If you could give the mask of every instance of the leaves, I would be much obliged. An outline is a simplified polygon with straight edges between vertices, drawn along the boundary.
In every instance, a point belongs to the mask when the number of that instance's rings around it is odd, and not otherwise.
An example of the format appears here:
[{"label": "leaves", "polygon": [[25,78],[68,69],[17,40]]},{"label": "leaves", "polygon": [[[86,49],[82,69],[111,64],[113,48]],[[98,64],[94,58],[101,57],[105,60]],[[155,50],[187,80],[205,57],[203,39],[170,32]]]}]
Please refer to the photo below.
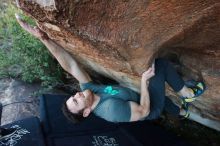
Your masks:
[{"label": "leaves", "polygon": [[[47,49],[40,41],[33,37],[21,28],[17,22],[14,15],[16,13],[23,13],[10,4],[4,12],[0,11],[0,36],[4,36],[0,38],[0,78],[7,77],[15,77],[14,73],[7,69],[14,65],[18,65],[22,67],[22,71],[20,76],[23,81],[30,82],[41,81],[43,86],[48,87],[54,86],[58,83],[62,83],[61,79],[63,75],[63,71],[59,65],[56,60],[54,60]],[[33,25],[34,25],[34,21],[26,17],[24,19]]]}]

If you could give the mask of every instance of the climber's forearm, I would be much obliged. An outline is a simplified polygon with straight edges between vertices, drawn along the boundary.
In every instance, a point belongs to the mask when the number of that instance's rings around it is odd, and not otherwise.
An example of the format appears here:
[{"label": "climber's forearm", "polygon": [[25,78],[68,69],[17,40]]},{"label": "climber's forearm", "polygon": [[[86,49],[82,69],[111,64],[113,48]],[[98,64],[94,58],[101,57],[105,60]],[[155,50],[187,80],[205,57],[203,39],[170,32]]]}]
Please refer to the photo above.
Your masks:
[{"label": "climber's forearm", "polygon": [[91,80],[89,76],[78,64],[70,54],[66,51],[59,45],[50,39],[49,38],[46,33],[45,33],[38,27],[32,27],[27,23],[23,20],[22,20],[18,14],[15,14],[17,20],[21,27],[28,32],[37,38],[40,39],[52,54],[58,61],[63,68],[65,70],[71,74],[81,83],[85,83],[90,81]]},{"label": "climber's forearm", "polygon": [[150,111],[150,101],[148,87],[149,83],[148,79],[146,82],[146,80],[142,78],[141,81],[141,95],[140,104],[143,108],[144,107],[145,110],[148,114]]},{"label": "climber's forearm", "polygon": [[150,104],[148,88],[148,81],[146,85],[146,80],[142,78],[141,83],[141,93],[140,104],[136,103],[137,102],[130,101],[131,112],[131,116],[130,121],[136,121],[144,118],[148,116],[150,112]]},{"label": "climber's forearm", "polygon": [[49,39],[45,40],[42,40],[43,43],[48,49],[52,54],[58,61],[63,68],[65,70],[70,73],[71,73],[71,66],[76,66],[77,63],[76,62],[70,55],[70,54],[66,52],[63,48],[58,45],[53,41]]},{"label": "climber's forearm", "polygon": [[152,78],[155,74],[155,67],[154,62],[151,67],[147,70],[144,72],[143,72],[141,80],[141,95],[140,104],[144,109],[147,113],[148,115],[150,111],[150,100],[148,88],[150,78]]},{"label": "climber's forearm", "polygon": [[71,74],[72,75],[81,83],[86,83],[90,81],[91,81],[91,79],[87,73],[82,69],[72,56],[59,45],[53,41],[49,39],[41,39],[41,40],[43,43],[48,49],[57,60],[64,70]]}]

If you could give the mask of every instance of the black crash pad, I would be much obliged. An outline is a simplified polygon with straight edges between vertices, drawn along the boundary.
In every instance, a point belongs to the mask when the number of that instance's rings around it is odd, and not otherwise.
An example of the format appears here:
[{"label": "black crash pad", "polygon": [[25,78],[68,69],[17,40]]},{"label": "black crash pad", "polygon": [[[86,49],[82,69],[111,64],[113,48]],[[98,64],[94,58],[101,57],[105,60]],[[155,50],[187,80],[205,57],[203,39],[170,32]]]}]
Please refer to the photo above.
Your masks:
[{"label": "black crash pad", "polygon": [[61,108],[64,99],[69,97],[69,95],[56,95],[46,94],[42,95],[40,103],[41,103],[41,111],[40,113],[41,117],[41,121],[43,124],[43,128],[46,136],[47,142],[49,146],[62,146],[62,144],[66,146],[72,145],[77,146],[100,146],[104,145],[103,143],[104,141],[106,145],[111,142],[112,146],[114,145],[121,146],[137,146],[141,145],[158,146],[190,146],[185,141],[160,127],[161,126],[156,125],[149,121],[143,121],[124,123],[114,123],[108,122],[95,116],[96,115],[91,115],[88,119],[79,124],[74,124],[67,120],[62,113]]},{"label": "black crash pad", "polygon": [[41,128],[39,120],[37,117],[31,117],[29,118],[28,118],[21,120],[5,125],[4,125],[1,127],[8,128],[16,128],[16,131],[8,137],[4,138],[0,140],[0,146],[45,146]]},{"label": "black crash pad", "polygon": [[113,130],[99,132],[95,133],[91,133],[79,134],[78,135],[73,133],[74,134],[66,136],[68,135],[53,136],[47,139],[47,144],[50,146],[93,146],[144,146],[133,137],[125,131],[122,129],[118,128]]},{"label": "black crash pad", "polygon": [[106,130],[115,129],[117,124],[114,124],[110,122],[108,122],[100,118],[99,118],[92,114],[84,121],[78,124],[74,124],[68,120],[67,120],[63,114],[61,109],[64,99],[69,97],[69,95],[59,95],[45,94],[41,96],[40,101],[40,120],[43,124],[43,129],[46,135],[51,135],[55,136],[56,135],[72,133],[79,134],[83,134],[89,132],[94,132],[102,130]]}]

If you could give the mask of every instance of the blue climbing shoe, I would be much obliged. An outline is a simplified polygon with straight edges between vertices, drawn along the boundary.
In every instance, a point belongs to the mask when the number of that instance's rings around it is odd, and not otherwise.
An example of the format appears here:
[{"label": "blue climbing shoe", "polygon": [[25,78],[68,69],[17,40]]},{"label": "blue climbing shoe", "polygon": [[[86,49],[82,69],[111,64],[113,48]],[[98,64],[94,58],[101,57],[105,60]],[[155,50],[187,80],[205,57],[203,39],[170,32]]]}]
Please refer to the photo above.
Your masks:
[{"label": "blue climbing shoe", "polygon": [[203,94],[206,89],[206,87],[204,83],[205,82],[199,81],[199,82],[192,80],[188,80],[190,81],[186,81],[185,84],[188,88],[192,89],[192,90],[194,94],[194,96],[190,98],[186,97],[181,98],[186,102],[193,102],[196,98],[202,94]]}]

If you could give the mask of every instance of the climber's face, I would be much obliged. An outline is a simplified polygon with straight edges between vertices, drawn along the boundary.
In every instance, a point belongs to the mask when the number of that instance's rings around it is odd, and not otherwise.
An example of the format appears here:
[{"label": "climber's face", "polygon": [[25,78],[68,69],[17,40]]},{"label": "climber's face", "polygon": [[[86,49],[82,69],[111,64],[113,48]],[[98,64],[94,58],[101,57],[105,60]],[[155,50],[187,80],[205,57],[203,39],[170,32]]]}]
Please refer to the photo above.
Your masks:
[{"label": "climber's face", "polygon": [[67,107],[69,110],[71,112],[75,114],[83,114],[85,110],[89,108],[90,109],[92,105],[92,95],[91,91],[87,90],[86,90],[82,92],[78,92],[74,95],[69,98],[66,102]]}]

